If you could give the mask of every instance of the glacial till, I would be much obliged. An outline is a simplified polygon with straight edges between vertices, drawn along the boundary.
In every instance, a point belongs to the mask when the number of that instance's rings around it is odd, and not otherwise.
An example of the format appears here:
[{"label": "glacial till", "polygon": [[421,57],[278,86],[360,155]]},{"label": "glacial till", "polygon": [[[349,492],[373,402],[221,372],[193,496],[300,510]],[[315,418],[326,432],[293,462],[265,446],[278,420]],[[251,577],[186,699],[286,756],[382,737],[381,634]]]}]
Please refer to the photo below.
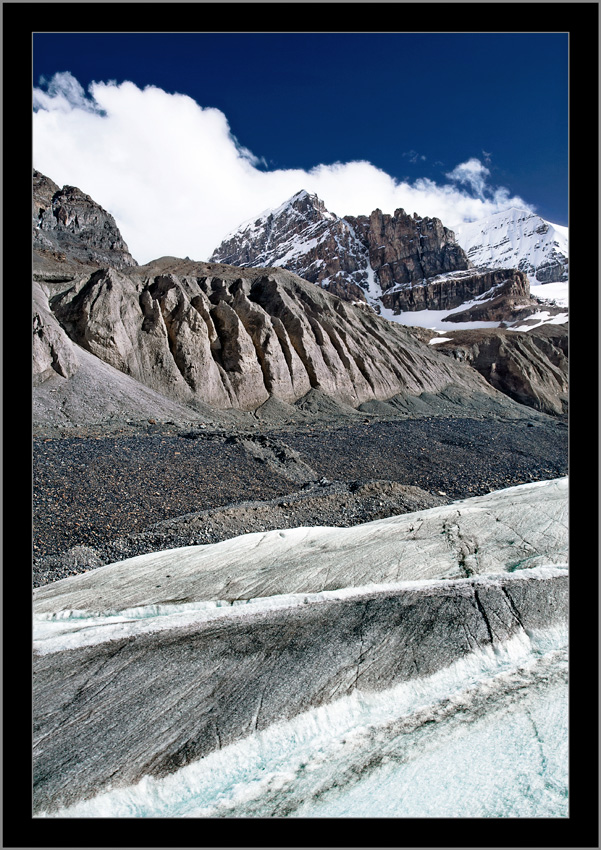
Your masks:
[{"label": "glacial till", "polygon": [[428,418],[399,421],[372,421],[340,427],[329,424],[309,425],[260,433],[237,432],[196,428],[187,432],[154,426],[149,433],[33,440],[33,585],[37,586],[117,560],[150,551],[222,540],[247,532],[305,525],[348,526],[529,482],[567,475],[567,424],[541,416],[528,420]]}]

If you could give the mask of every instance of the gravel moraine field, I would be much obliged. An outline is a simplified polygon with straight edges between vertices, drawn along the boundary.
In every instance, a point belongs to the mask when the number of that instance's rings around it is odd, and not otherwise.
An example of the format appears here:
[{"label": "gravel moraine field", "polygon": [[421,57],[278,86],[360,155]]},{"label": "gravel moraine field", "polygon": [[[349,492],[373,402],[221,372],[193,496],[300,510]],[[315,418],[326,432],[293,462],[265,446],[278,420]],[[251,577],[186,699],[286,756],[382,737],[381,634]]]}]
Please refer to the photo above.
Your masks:
[{"label": "gravel moraine field", "polygon": [[[531,420],[429,418],[391,421],[370,420],[360,424],[337,426],[327,422],[253,433],[195,428],[188,432],[155,424],[142,433],[33,439],[33,583],[35,587],[112,561],[149,551],[199,543],[210,543],[250,531],[305,525],[349,525],[482,494],[527,482],[557,478],[568,472],[567,422],[534,414]],[[251,510],[231,507],[249,502],[263,502]]]}]

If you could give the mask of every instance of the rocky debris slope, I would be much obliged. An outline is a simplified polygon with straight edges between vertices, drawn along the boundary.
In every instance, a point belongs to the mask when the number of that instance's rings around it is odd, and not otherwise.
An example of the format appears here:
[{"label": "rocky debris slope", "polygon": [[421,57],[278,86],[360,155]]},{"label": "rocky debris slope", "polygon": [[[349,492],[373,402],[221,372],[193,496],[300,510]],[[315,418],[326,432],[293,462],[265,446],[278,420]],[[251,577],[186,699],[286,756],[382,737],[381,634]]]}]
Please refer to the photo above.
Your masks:
[{"label": "rocky debris slope", "polygon": [[[253,533],[208,546],[194,546],[142,555],[35,589],[34,593],[36,613],[76,609],[93,611],[206,600],[222,600],[230,603],[278,594],[316,592],[390,581],[462,578],[568,562],[568,479],[564,478],[522,485],[457,502],[345,528],[305,527]],[[250,546],[253,552],[252,560],[247,557]]]},{"label": "rocky debris slope", "polygon": [[50,298],[51,309],[72,341],[120,371],[169,398],[193,406],[198,403],[220,409],[254,410],[273,396],[291,404],[317,388],[339,402],[355,407],[373,399],[386,399],[398,394],[413,396],[440,392],[450,385],[486,395],[495,394],[472,370],[453,363],[417,341],[404,329],[331,296],[283,269],[248,269],[197,263],[189,276],[167,270],[170,264],[160,261],[127,273],[113,269],[101,269]]},{"label": "rocky debris slope", "polygon": [[94,546],[77,544],[60,554],[34,558],[34,586],[39,586],[120,560],[143,554],[186,546],[213,543],[251,532],[324,525],[346,527],[445,503],[449,499],[439,495],[433,495],[421,488],[392,481],[333,481],[324,478],[304,484],[302,489],[273,499],[250,501],[190,513],[151,524],[144,530]]},{"label": "rocky debris slope", "polygon": [[525,273],[534,285],[568,280],[569,271],[568,248],[568,228],[553,224],[533,213],[512,208],[494,214],[484,219],[460,225],[456,230],[457,240],[465,251],[471,263],[477,267],[498,268],[512,266]]},{"label": "rocky debris slope", "polygon": [[[39,316],[44,321],[44,308],[39,314],[34,313],[34,350],[32,408],[33,431],[37,435],[55,436],[60,432],[97,435],[133,428],[147,429],[152,422],[176,422],[182,427],[205,422],[224,424],[228,421],[223,413],[216,419],[214,412],[207,408],[205,412],[194,409],[166,397],[107,364],[76,344],[70,347],[70,341],[62,329],[55,328],[58,339],[55,343],[50,337],[51,323],[41,326]],[[59,370],[67,369],[67,363],[69,370],[64,378]]]},{"label": "rocky debris slope", "polygon": [[567,484],[557,480],[373,523],[353,529],[303,529],[252,535],[218,544],[143,556],[39,589],[34,600],[34,814],[49,813],[108,789],[132,785],[145,776],[162,777],[278,722],[359,690],[365,695],[438,672],[479,650],[499,654],[510,639],[526,640],[538,630],[564,624],[567,619],[567,572],[561,561],[566,551]]},{"label": "rocky debris slope", "polygon": [[[548,480],[567,473],[567,425],[530,409],[531,417],[524,419],[416,417],[405,419],[324,422],[319,420],[268,433],[237,431],[231,425],[214,430],[202,425],[178,433],[175,427],[158,422],[146,423],[146,434],[132,429],[104,437],[75,436],[34,441],[33,472],[34,490],[33,577],[36,587],[126,557],[174,547],[217,542],[247,532],[305,525],[349,526],[537,480]],[[270,450],[265,455],[247,450],[248,444],[263,446],[263,435]],[[298,484],[309,468],[314,480]]]},{"label": "rocky debris slope", "polygon": [[568,326],[547,324],[522,333],[500,329],[485,329],[453,331],[435,345],[437,350],[463,362],[467,362],[480,372],[490,384],[520,403],[550,414],[566,414],[568,410]]},{"label": "rocky debris slope", "polygon": [[[105,210],[77,188],[72,186],[65,186],[61,189],[46,176],[35,170],[33,174],[33,251],[43,266],[45,260],[76,264],[110,266],[116,268],[126,268],[137,265],[131,256],[112,215]],[[34,268],[36,259],[34,255]]]}]

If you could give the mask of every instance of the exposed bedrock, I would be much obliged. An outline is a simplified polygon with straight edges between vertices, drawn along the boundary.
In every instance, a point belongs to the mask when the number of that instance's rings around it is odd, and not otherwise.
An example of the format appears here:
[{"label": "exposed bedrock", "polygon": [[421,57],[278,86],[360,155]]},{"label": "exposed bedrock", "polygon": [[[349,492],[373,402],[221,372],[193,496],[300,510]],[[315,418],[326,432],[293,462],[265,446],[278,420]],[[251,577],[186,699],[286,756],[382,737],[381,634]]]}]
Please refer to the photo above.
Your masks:
[{"label": "exposed bedrock", "polygon": [[34,281],[32,287],[33,303],[32,318],[33,322],[32,369],[33,386],[39,385],[55,374],[64,378],[68,378],[75,374],[78,368],[78,361],[76,348],[64,331],[48,306],[48,292],[38,283]]},{"label": "exposed bedrock", "polygon": [[394,286],[383,294],[382,301],[384,306],[397,312],[428,310],[451,310],[466,302],[482,296],[492,299],[504,297],[504,306],[530,302],[530,286],[527,276],[522,272],[515,269],[499,269],[483,271],[469,270],[433,277],[428,280]]},{"label": "exposed bedrock", "polygon": [[368,251],[370,265],[374,270],[383,292],[396,284],[405,284],[449,272],[467,269],[470,265],[466,254],[456,241],[454,233],[443,225],[440,219],[407,214],[404,209],[397,209],[392,216],[377,209],[368,216],[346,217],[346,221],[350,223]]},{"label": "exposed bedrock", "polygon": [[131,785],[146,775],[163,776],[254,732],[357,690],[376,691],[419,676],[427,676],[478,649],[493,649],[516,634],[564,622],[567,616],[567,574],[548,568],[509,576],[439,582],[432,586],[363,591],[346,598],[314,597],[301,604],[250,613],[252,605],[228,608],[226,616],[157,631],[146,631],[75,648],[38,655],[34,661],[34,812],[51,811],[112,787]]},{"label": "exposed bedrock", "polygon": [[289,403],[304,397],[312,388],[321,390],[338,401],[355,407],[366,401],[387,399],[398,394],[418,396],[425,392],[438,393],[450,385],[489,396],[495,394],[473,369],[451,361],[415,338],[405,328],[364,312],[283,270],[257,269],[240,270],[232,267],[193,263],[188,275],[169,270],[170,264],[159,261],[126,273],[115,269],[101,269],[51,298],[51,308],[71,340],[120,371],[168,397],[186,403],[201,402],[219,408],[255,409],[272,396]]},{"label": "exposed bedrock", "polygon": [[261,216],[229,236],[213,253],[213,259],[241,266],[281,266],[349,301],[367,301],[365,291],[371,289],[370,277],[385,291],[396,284],[405,284],[443,273],[466,269],[470,266],[466,254],[456,241],[453,232],[443,226],[439,219],[407,214],[403,209],[397,209],[392,216],[376,209],[368,216],[342,218],[328,211],[320,198],[301,190],[279,208]]},{"label": "exposed bedrock", "polygon": [[33,250],[42,260],[46,258],[56,262],[70,261],[74,264],[92,264],[125,268],[136,265],[136,261],[131,256],[112,215],[76,187],[66,185],[61,189],[53,181],[34,169],[33,174]]},{"label": "exposed bedrock", "polygon": [[436,344],[437,350],[455,359],[468,363],[481,373],[491,385],[520,403],[550,414],[565,414],[568,409],[568,325],[547,325],[520,333],[501,329],[481,329],[451,332],[450,339]]}]

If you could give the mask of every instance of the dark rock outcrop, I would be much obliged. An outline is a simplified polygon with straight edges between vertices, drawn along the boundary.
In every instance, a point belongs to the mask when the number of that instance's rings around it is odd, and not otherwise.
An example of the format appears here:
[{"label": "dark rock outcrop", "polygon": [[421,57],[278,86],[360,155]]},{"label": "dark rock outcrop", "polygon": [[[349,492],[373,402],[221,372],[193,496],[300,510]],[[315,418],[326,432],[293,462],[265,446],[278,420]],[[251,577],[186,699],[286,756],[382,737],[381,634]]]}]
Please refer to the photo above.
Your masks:
[{"label": "dark rock outcrop", "polygon": [[518,332],[501,329],[483,329],[451,332],[451,339],[435,344],[437,350],[462,362],[467,362],[482,374],[491,385],[520,403],[550,414],[566,414],[568,409],[568,325],[554,325],[548,324],[525,332]]},{"label": "dark rock outcrop", "polygon": [[113,216],[76,187],[65,186],[61,189],[52,181],[34,169],[33,174],[33,251],[43,259],[52,259],[63,262],[88,265],[92,264],[122,269],[137,265],[122,238]]},{"label": "dark rock outcrop", "polygon": [[326,209],[324,203],[317,196],[301,191],[276,210],[264,214],[226,239],[213,253],[212,260],[244,267],[281,266],[349,301],[367,301],[377,308],[379,293],[397,285],[410,284],[440,274],[467,269],[470,265],[464,251],[456,242],[453,232],[444,227],[439,219],[409,215],[400,208],[391,217],[378,209],[366,216],[340,218]]},{"label": "dark rock outcrop", "polygon": [[[479,297],[484,301],[503,298],[503,304],[514,303],[520,299],[528,301],[530,292],[528,279],[523,273],[513,269],[499,269],[480,272],[469,270],[439,276],[407,285],[396,286],[383,294],[382,299],[384,306],[397,312],[424,310],[450,310]],[[448,317],[447,321],[471,321],[464,312],[455,315],[465,318]],[[482,320],[485,312],[491,309],[489,304],[483,304],[471,309],[483,311]],[[497,301],[497,307],[502,302]]]},{"label": "dark rock outcrop", "polygon": [[369,262],[381,287],[384,292],[398,284],[412,283],[445,273],[467,269],[470,265],[464,251],[457,243],[453,232],[444,226],[439,219],[407,214],[403,209],[397,209],[391,217],[377,208],[370,216],[345,216],[368,251]]}]

